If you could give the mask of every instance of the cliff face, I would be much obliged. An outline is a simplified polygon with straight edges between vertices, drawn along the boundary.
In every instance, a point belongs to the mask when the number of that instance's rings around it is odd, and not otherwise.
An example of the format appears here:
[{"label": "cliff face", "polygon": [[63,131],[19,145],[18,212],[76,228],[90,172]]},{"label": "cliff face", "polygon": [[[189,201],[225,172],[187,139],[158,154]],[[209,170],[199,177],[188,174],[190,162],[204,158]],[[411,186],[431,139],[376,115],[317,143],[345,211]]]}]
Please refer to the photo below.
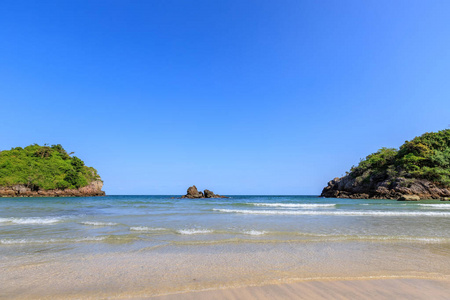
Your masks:
[{"label": "cliff face", "polygon": [[103,182],[101,180],[97,180],[90,183],[89,185],[75,189],[63,189],[39,190],[34,190],[24,185],[15,185],[11,187],[0,187],[0,197],[81,197],[100,196],[104,196],[105,192],[101,190],[103,186]]},{"label": "cliff face", "polygon": [[388,180],[379,181],[373,180],[367,183],[360,183],[349,175],[346,176],[329,181],[327,186],[323,190],[321,194],[322,197],[342,198],[365,199],[397,199],[408,198],[408,196],[418,196],[413,200],[424,199],[438,199],[447,200],[450,196],[450,188],[440,187],[430,181],[422,179],[415,179],[397,178],[392,182]]}]

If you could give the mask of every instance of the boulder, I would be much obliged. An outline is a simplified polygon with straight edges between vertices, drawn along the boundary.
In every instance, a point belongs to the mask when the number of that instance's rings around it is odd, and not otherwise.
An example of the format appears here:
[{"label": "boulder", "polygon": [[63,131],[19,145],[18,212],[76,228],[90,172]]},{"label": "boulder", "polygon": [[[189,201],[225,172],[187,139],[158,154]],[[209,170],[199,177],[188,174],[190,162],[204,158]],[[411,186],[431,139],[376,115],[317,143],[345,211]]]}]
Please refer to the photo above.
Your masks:
[{"label": "boulder", "polygon": [[207,189],[204,190],[204,192],[199,192],[196,186],[194,185],[187,189],[187,194],[181,197],[182,198],[187,198],[191,199],[198,198],[227,198],[227,197],[215,194],[211,191]]},{"label": "boulder", "polygon": [[193,196],[193,197],[198,195],[198,191],[196,186],[194,185],[192,186],[187,189],[187,194],[185,195],[189,196]]},{"label": "boulder", "polygon": [[403,195],[397,200],[400,201],[419,201],[420,199],[420,197],[416,195]]},{"label": "boulder", "polygon": [[205,188],[204,193],[205,198],[214,198],[216,195],[211,191],[207,189],[206,190]]},{"label": "boulder", "polygon": [[197,198],[204,198],[204,194],[203,193],[198,191],[196,186],[194,185],[187,189],[187,194],[181,198],[192,198],[190,199]]}]

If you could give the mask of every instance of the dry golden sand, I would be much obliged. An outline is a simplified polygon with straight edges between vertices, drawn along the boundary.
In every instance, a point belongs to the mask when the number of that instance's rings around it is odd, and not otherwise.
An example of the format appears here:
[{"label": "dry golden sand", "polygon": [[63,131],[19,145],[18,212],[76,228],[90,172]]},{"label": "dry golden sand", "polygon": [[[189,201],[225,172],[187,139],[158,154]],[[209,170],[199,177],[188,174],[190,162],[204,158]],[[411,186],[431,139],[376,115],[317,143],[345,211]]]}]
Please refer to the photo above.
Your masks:
[{"label": "dry golden sand", "polygon": [[428,300],[433,299],[450,299],[450,281],[444,280],[416,279],[372,279],[370,280],[347,280],[325,281],[306,281],[284,284],[235,288],[183,293],[147,298],[136,298],[140,299],[165,300],[173,300],[232,299],[243,299],[247,300],[254,299],[262,300],[293,299],[424,299]]}]

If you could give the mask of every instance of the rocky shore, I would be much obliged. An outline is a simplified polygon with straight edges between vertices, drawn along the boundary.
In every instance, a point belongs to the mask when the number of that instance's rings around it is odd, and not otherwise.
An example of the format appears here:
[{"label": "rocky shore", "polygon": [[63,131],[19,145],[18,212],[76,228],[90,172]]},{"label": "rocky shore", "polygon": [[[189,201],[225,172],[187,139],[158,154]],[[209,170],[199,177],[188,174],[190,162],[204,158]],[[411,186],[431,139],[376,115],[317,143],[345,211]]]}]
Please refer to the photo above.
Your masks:
[{"label": "rocky shore", "polygon": [[105,192],[101,190],[103,186],[103,182],[101,180],[97,180],[92,182],[87,186],[76,189],[60,189],[44,190],[40,189],[34,190],[24,185],[15,185],[11,187],[0,187],[0,197],[80,197],[101,196],[105,196]]},{"label": "rocky shore", "polygon": [[438,199],[446,201],[450,200],[450,188],[441,187],[427,180],[421,179],[396,178],[395,180],[382,180],[378,181],[374,177],[368,182],[360,182],[349,174],[340,178],[335,178],[327,183],[329,184],[322,190],[321,197],[334,198],[369,199],[394,199],[402,201],[417,201],[421,199]]},{"label": "rocky shore", "polygon": [[198,198],[228,198],[228,197],[220,195],[214,194],[215,193],[211,191],[207,189],[206,189],[202,192],[203,191],[198,191],[197,187],[194,185],[187,189],[187,194],[181,197],[182,198],[187,198],[191,199]]}]

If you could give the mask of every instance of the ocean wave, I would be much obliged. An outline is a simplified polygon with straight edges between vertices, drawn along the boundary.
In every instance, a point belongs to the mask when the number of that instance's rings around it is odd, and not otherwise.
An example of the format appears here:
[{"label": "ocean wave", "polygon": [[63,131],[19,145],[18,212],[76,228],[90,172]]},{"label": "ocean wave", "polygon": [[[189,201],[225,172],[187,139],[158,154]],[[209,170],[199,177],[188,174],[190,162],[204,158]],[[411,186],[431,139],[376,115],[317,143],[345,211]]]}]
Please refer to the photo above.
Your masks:
[{"label": "ocean wave", "polygon": [[0,239],[0,244],[7,245],[28,244],[39,244],[60,243],[67,243],[80,242],[99,241],[104,240],[108,237],[104,236],[99,236],[101,237],[88,237],[72,239],[48,239],[44,240],[28,239]]},{"label": "ocean wave", "polygon": [[164,228],[157,228],[142,226],[134,226],[129,228],[131,229],[129,230],[134,231],[158,231],[167,230]]},{"label": "ocean wave", "polygon": [[40,243],[38,244],[47,243],[52,243],[56,241],[55,239],[43,240],[39,240],[21,239],[0,239],[0,244],[8,245],[21,244],[33,244]]},{"label": "ocean wave", "polygon": [[183,229],[181,230],[177,230],[176,232],[180,234],[188,235],[197,234],[201,234],[212,233],[213,231],[214,230],[204,229]]},{"label": "ocean wave", "polygon": [[[320,239],[320,241],[351,241],[355,240],[368,241],[396,242],[400,241],[405,242],[431,243],[441,244],[444,243],[450,243],[450,239],[442,237],[425,237],[403,236],[376,236],[354,235],[327,235]],[[317,241],[316,239],[312,241]]]},{"label": "ocean wave", "polygon": [[288,203],[250,203],[255,206],[275,207],[297,208],[312,208],[329,207],[333,207],[337,205],[335,204],[310,204]]},{"label": "ocean wave", "polygon": [[[395,236],[389,236],[387,237],[370,237],[367,239],[378,240],[395,240],[416,242],[429,243],[449,243],[450,239],[446,238],[432,237],[415,237]],[[360,238],[364,239],[364,236]]]},{"label": "ocean wave", "polygon": [[259,235],[263,235],[267,233],[266,231],[250,230],[242,232],[245,234],[259,236]]},{"label": "ocean wave", "polygon": [[439,209],[450,209],[450,204],[418,204],[419,206],[432,208]]},{"label": "ocean wave", "polygon": [[99,222],[91,221],[87,221],[85,222],[81,222],[79,223],[83,225],[96,226],[112,226],[119,225],[118,223],[110,222]]},{"label": "ocean wave", "polygon": [[321,215],[344,216],[418,216],[441,217],[450,217],[450,213],[446,212],[410,212],[400,211],[396,212],[392,211],[293,211],[271,210],[248,210],[226,209],[212,209],[215,211],[226,213],[254,214],[257,215]]},{"label": "ocean wave", "polygon": [[351,235],[315,235],[313,234],[306,239],[273,239],[269,236],[263,239],[235,238],[207,240],[197,240],[175,241],[171,243],[178,245],[211,245],[247,243],[267,244],[302,243],[326,243],[355,242],[353,241],[376,243],[378,242],[383,243],[409,243],[432,244],[450,244],[450,238],[428,237],[393,236],[373,236]]},{"label": "ocean wave", "polygon": [[9,223],[21,225],[26,224],[45,225],[49,224],[53,224],[61,221],[61,218],[52,217],[54,218],[47,217],[45,218],[34,217],[30,217],[28,218],[0,218],[0,223]]},{"label": "ocean wave", "polygon": [[411,242],[416,243],[439,244],[446,244],[450,243],[450,239],[441,237],[424,237],[402,236],[387,236],[353,235],[335,235],[332,234],[328,235],[318,235],[315,239],[315,235],[311,235],[311,238],[306,240],[299,240],[299,242],[328,242],[351,241],[357,241],[380,242]]}]

